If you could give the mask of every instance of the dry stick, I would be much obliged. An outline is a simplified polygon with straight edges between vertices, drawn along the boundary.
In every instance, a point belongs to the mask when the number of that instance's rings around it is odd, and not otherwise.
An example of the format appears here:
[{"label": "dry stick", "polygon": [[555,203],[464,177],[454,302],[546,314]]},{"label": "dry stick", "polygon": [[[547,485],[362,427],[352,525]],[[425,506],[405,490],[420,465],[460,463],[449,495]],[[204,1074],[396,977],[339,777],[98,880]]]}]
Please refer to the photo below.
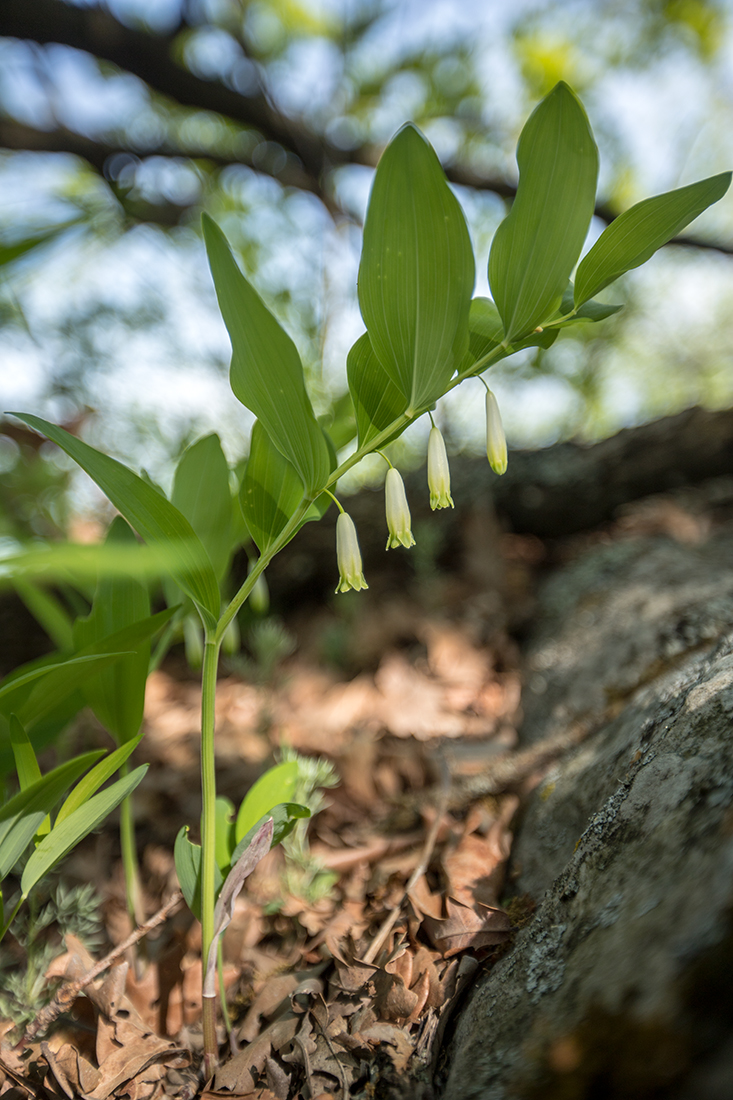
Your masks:
[{"label": "dry stick", "polygon": [[46,1030],[75,1000],[85,987],[111,966],[132,946],[167,920],[183,901],[183,894],[177,890],[165,905],[148,920],[137,928],[124,940],[80,978],[62,985],[49,1005],[44,1008],[29,1027],[18,1045],[29,1043]]},{"label": "dry stick", "polygon": [[425,841],[418,864],[409,879],[399,903],[391,910],[361,961],[367,963],[373,963],[399,917],[405,900],[420,877],[426,872],[431,859],[442,820],[447,808],[450,786],[450,776],[445,759],[441,756],[440,761],[441,781],[440,792],[436,802],[436,814]]}]

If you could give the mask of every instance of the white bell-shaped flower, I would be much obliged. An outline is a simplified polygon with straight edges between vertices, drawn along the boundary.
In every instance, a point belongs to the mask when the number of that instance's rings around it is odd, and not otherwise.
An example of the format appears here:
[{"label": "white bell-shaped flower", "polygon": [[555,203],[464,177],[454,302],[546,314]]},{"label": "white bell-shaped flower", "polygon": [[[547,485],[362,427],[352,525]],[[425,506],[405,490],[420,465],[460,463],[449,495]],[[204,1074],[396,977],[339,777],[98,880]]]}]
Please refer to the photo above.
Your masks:
[{"label": "white bell-shaped flower", "polygon": [[336,528],[337,556],[340,578],[336,593],[345,592],[350,589],[359,590],[368,588],[362,570],[362,560],[355,526],[350,516],[346,512],[341,512],[338,517]]},{"label": "white bell-shaped flower", "polygon": [[499,409],[495,395],[487,387],[486,398],[486,446],[488,460],[492,469],[496,474],[501,475],[506,472],[508,460],[506,439]]},{"label": "white bell-shaped flower", "polygon": [[385,489],[386,516],[389,533],[386,549],[394,548],[400,545],[408,549],[416,543],[411,530],[411,515],[407,501],[403,479],[396,469],[391,466],[386,475]]},{"label": "white bell-shaped flower", "polygon": [[454,506],[450,491],[450,473],[445,445],[441,432],[437,427],[433,426],[429,434],[427,463],[428,481],[430,492],[430,508],[434,510]]}]

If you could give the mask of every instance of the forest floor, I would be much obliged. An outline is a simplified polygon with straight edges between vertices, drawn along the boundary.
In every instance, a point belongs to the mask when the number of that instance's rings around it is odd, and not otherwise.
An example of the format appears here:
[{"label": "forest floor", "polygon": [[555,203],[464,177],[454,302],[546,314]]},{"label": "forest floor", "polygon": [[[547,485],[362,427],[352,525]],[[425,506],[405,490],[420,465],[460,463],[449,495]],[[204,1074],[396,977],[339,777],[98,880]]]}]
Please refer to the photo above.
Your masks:
[{"label": "forest floor", "polygon": [[[540,779],[539,760],[531,761],[477,799],[462,793],[500,761],[515,759],[521,683],[519,648],[512,636],[531,608],[533,577],[544,552],[538,539],[505,535],[492,550],[501,566],[494,589],[446,575],[398,592],[379,581],[365,594],[341,596],[324,612],[294,610],[283,624],[295,651],[272,667],[235,658],[223,663],[217,694],[218,792],[237,803],[286,746],[307,757],[327,759],[337,776],[303,838],[271,852],[248,879],[222,943],[229,1029],[220,1023],[221,1067],[209,1083],[201,1079],[200,992],[200,928],[183,903],[173,902],[161,923],[72,1000],[47,1033],[19,1043],[10,1018],[1,1025],[0,1096],[155,1099],[163,1096],[271,1100],[428,1096],[446,1028],[478,966],[491,965],[531,913],[532,901],[514,896],[505,874],[520,797]],[[181,657],[175,655],[149,679],[140,759],[152,765],[135,797],[146,920],[177,894],[172,845],[182,824],[196,825],[200,811],[198,752],[200,689]],[[58,951],[38,989],[77,980],[131,932],[116,834],[112,822],[63,864],[64,884],[92,883],[102,900],[104,935],[91,949],[77,936],[50,931]],[[83,743],[102,735],[86,717],[73,733]],[[627,521],[602,538],[633,536],[638,526]],[[11,963],[22,969],[25,952],[11,943]]]}]

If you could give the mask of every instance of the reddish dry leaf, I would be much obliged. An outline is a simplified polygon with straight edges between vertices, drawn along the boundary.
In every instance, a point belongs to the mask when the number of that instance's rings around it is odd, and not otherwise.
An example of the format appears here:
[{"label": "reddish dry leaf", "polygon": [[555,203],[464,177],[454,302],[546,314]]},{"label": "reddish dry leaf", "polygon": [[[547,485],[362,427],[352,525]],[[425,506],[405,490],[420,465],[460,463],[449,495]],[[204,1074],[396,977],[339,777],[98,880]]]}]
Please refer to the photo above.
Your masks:
[{"label": "reddish dry leaf", "polygon": [[407,1066],[414,1050],[414,1045],[405,1030],[388,1023],[376,1023],[361,1031],[361,1037],[371,1044],[385,1044],[396,1071],[400,1073],[406,1072]]},{"label": "reddish dry leaf", "polygon": [[508,916],[503,910],[478,904],[474,907],[466,906],[448,896],[446,900],[447,915],[445,919],[437,920],[431,916],[424,917],[424,925],[429,936],[445,959],[469,949],[477,949],[505,941],[510,934],[511,926]]},{"label": "reddish dry leaf", "polygon": [[428,916],[441,920],[443,914],[442,897],[431,892],[423,874],[416,881],[408,892],[408,896],[419,918]]}]

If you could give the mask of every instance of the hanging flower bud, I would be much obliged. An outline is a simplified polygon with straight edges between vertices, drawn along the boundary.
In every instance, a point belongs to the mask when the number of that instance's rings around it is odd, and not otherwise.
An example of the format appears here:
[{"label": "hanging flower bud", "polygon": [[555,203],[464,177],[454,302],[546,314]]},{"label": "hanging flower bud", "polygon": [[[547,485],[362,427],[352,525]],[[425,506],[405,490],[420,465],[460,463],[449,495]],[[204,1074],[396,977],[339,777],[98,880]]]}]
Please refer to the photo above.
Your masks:
[{"label": "hanging flower bud", "polygon": [[450,473],[444,441],[441,432],[437,427],[433,426],[429,434],[427,463],[428,477],[428,484],[430,491],[430,506],[432,510],[449,507],[453,508],[454,504],[450,492]]},{"label": "hanging flower bud", "polygon": [[505,434],[497,401],[491,390],[487,389],[486,396],[486,442],[487,456],[491,467],[495,474],[501,475],[505,473],[507,468],[507,448]]},{"label": "hanging flower bud", "polygon": [[338,517],[336,529],[337,551],[337,556],[340,578],[336,593],[345,592],[352,588],[357,591],[368,587],[362,572],[362,561],[355,526],[350,516],[346,512],[341,512]]},{"label": "hanging flower bud", "polygon": [[408,549],[416,543],[411,530],[411,516],[406,497],[404,484],[401,475],[391,466],[387,473],[385,483],[386,516],[389,533],[386,549],[394,548],[401,545]]}]

